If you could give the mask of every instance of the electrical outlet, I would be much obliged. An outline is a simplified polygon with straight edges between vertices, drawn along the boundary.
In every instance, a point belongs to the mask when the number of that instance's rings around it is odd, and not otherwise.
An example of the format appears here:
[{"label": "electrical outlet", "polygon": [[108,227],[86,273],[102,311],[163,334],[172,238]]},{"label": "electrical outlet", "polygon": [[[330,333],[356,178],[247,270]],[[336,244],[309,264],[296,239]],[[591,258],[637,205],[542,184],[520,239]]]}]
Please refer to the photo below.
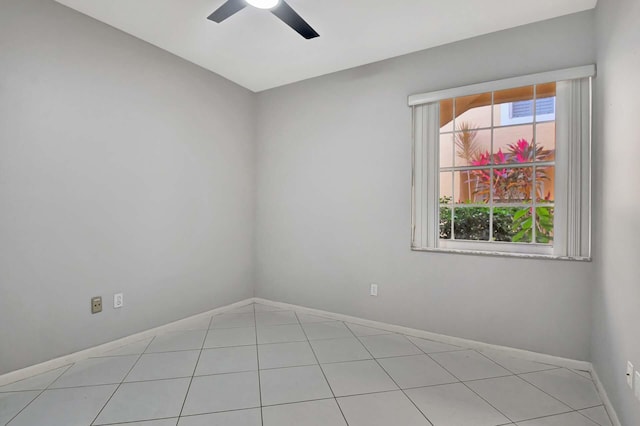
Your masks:
[{"label": "electrical outlet", "polygon": [[640,371],[636,371],[635,374],[635,395],[638,400],[640,400]]},{"label": "electrical outlet", "polygon": [[91,310],[92,314],[100,313],[102,310],[102,299],[99,295],[98,297],[93,297],[91,300]]},{"label": "electrical outlet", "polygon": [[119,308],[123,307],[123,293],[116,293],[118,294],[114,294],[113,307],[115,308]]},{"label": "electrical outlet", "polygon": [[628,361],[627,366],[626,376],[627,378],[627,383],[629,387],[629,388],[633,388],[633,379],[634,367],[632,363]]},{"label": "electrical outlet", "polygon": [[370,289],[370,295],[373,296],[378,296],[378,285],[376,284],[371,284]]}]

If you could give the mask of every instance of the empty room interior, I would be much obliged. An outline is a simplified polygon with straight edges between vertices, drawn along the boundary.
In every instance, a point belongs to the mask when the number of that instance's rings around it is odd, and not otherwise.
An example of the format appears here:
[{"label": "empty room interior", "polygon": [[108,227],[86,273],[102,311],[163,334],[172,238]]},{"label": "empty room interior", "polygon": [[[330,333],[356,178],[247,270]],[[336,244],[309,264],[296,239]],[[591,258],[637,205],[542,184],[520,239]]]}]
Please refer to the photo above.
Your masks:
[{"label": "empty room interior", "polygon": [[640,279],[635,275],[640,257],[640,194],[640,165],[640,76],[640,0],[544,0],[532,3],[498,0],[0,0],[0,426],[640,426]]}]

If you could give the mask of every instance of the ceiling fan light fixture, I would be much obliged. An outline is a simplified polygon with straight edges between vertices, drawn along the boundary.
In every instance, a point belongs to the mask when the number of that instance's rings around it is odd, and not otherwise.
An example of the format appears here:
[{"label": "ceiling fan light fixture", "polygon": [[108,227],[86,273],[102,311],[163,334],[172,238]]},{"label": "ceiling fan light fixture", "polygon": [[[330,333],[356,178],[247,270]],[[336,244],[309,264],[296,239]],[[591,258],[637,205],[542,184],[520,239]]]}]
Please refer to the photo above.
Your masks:
[{"label": "ceiling fan light fixture", "polygon": [[254,7],[261,9],[271,9],[277,6],[280,2],[280,0],[245,0],[248,4]]},{"label": "ceiling fan light fixture", "polygon": [[226,0],[220,7],[207,17],[207,19],[217,23],[221,23],[238,12],[242,10],[248,5],[261,9],[269,10],[274,15],[299,34],[306,39],[314,39],[320,35],[284,0]]}]

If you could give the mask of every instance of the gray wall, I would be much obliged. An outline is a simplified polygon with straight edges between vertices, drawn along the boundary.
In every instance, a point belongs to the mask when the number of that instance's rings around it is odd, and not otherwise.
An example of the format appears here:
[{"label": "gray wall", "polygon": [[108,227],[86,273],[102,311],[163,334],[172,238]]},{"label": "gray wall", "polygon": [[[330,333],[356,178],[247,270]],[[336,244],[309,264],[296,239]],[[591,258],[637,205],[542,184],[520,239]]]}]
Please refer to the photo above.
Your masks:
[{"label": "gray wall", "polygon": [[[230,82],[116,30],[48,0],[1,0],[0,25],[0,325],[0,374],[253,296],[252,250],[254,205],[254,94]],[[96,294],[104,297],[105,311],[98,316],[89,314],[89,299]],[[124,291],[125,307],[119,311],[111,308],[113,292]]]},{"label": "gray wall", "polygon": [[594,298],[592,360],[617,410],[623,425],[640,425],[640,402],[634,398],[632,390],[627,387],[625,373],[627,361],[631,361],[640,372],[640,280],[637,275],[640,249],[640,230],[638,226],[640,169],[637,162],[640,157],[640,132],[638,128],[638,115],[640,111],[640,20],[640,3],[636,0],[600,0],[597,7],[598,49],[598,73],[595,111],[596,123],[594,160],[597,172],[595,180],[595,270],[597,277]]},{"label": "gray wall", "polygon": [[[406,98],[410,94],[595,62],[594,13],[590,11],[476,38],[270,90],[258,95],[257,262],[258,279],[256,296],[472,339],[584,360],[589,358],[592,265],[588,263],[531,260],[410,252],[410,226],[411,118]],[[381,285],[378,298],[368,296],[369,282]]]}]

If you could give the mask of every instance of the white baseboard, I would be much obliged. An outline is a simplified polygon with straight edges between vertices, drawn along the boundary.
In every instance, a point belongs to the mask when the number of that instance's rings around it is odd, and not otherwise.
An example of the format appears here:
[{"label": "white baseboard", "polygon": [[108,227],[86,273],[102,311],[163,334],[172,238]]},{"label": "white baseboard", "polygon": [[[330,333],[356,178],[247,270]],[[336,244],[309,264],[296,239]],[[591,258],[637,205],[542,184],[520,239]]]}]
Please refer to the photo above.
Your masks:
[{"label": "white baseboard", "polygon": [[498,351],[505,354],[536,362],[545,363],[578,370],[591,371],[592,367],[590,362],[571,359],[519,349],[491,344],[467,339],[449,336],[416,329],[369,320],[296,305],[268,300],[269,299],[253,298],[254,302],[281,308],[296,310],[301,312],[323,316],[337,320],[403,334],[415,337],[423,338],[457,346],[465,347],[481,351],[486,350]]},{"label": "white baseboard", "polygon": [[613,426],[622,426],[622,425],[613,406],[601,381],[593,365],[591,369],[591,374],[604,404],[606,410],[609,416]]},{"label": "white baseboard", "polygon": [[232,310],[253,303],[253,299],[249,298],[235,303],[218,308],[167,324],[100,345],[83,350],[48,361],[4,374],[0,376],[0,386],[15,382],[26,378],[62,367],[78,361],[99,355],[118,348],[122,346],[169,332],[173,330],[182,328],[191,322],[195,322],[210,316]]}]

